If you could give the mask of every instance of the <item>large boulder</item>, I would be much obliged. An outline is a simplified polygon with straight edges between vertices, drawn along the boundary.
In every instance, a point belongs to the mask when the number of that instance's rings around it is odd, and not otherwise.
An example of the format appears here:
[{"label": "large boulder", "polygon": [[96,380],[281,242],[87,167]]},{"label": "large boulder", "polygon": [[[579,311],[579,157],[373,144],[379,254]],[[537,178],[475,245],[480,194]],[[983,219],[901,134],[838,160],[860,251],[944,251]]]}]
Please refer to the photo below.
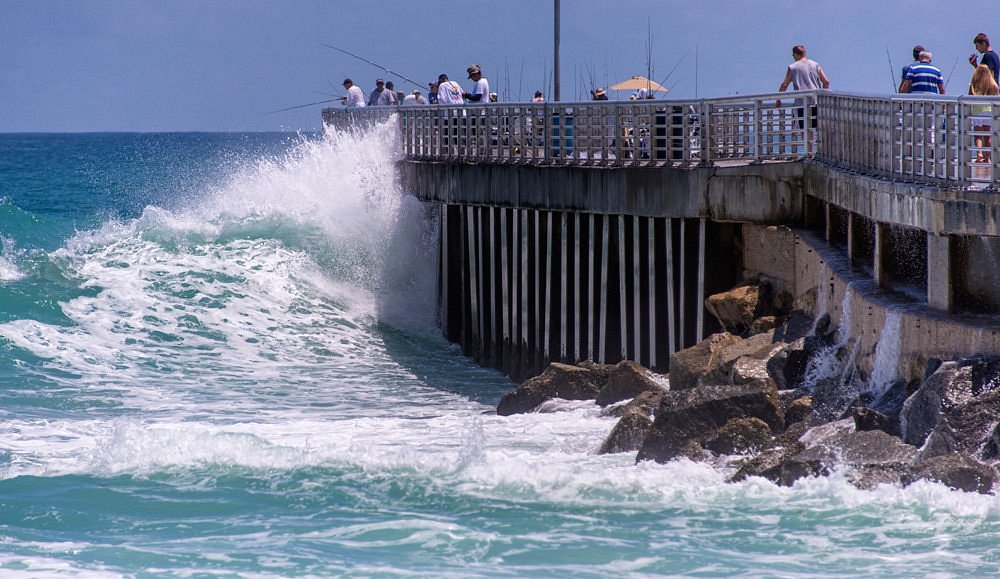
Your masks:
[{"label": "large boulder", "polygon": [[634,411],[626,414],[619,421],[605,440],[599,450],[598,454],[610,454],[636,451],[640,448],[654,421],[648,415],[640,411]]},{"label": "large boulder", "polygon": [[697,386],[701,377],[717,370],[722,363],[720,355],[721,351],[727,347],[739,343],[743,339],[727,332],[714,334],[690,347],[675,353],[670,357],[670,367],[669,371],[671,390],[681,390],[693,388]]},{"label": "large boulder", "polygon": [[728,421],[711,437],[703,443],[704,448],[721,455],[728,455],[756,453],[769,446],[773,439],[771,427],[759,418],[749,417],[751,418],[736,418]]},{"label": "large boulder", "polygon": [[906,444],[899,439],[880,430],[860,432],[845,432],[812,446],[786,459],[781,466],[778,483],[789,486],[799,479],[808,476],[825,476],[838,467],[847,468],[847,479],[861,489],[870,489],[880,484],[899,484],[909,472],[910,467],[919,454],[916,447]]},{"label": "large boulder", "polygon": [[556,363],[551,363],[542,374],[528,379],[517,388],[508,392],[502,397],[497,409],[498,414],[504,416],[532,411],[545,401],[555,398],[570,400],[580,400],[595,399],[599,391],[604,385],[605,376],[599,369]]},{"label": "large boulder", "polygon": [[997,389],[1000,384],[1000,360],[996,357],[981,357],[935,364],[936,369],[905,402],[900,416],[902,435],[906,442],[919,446],[927,443],[925,451],[927,457],[944,454],[957,450],[975,458],[980,453],[984,453],[980,458],[995,460],[996,453],[990,440],[1000,415],[994,408]]},{"label": "large boulder", "polygon": [[758,454],[743,461],[736,472],[731,478],[730,482],[739,482],[751,476],[759,476],[775,482],[780,481],[781,466],[787,459],[804,450],[806,446],[799,439],[806,431],[807,427],[802,421],[786,427],[786,431],[773,440],[770,447],[766,448]]},{"label": "large boulder", "polygon": [[975,397],[957,406],[945,408],[942,416],[921,449],[921,457],[925,459],[957,452],[974,459],[993,463],[1000,460],[1000,413],[1000,391],[993,391]]},{"label": "large boulder", "polygon": [[910,484],[919,480],[924,479],[939,482],[957,490],[987,494],[991,494],[996,478],[996,471],[990,466],[957,453],[949,453],[917,462],[903,479],[903,484]]},{"label": "large boulder", "polygon": [[743,334],[748,331],[758,314],[761,301],[761,287],[757,285],[743,285],[730,290],[709,296],[705,301],[705,307],[718,321],[721,326],[728,332],[735,334]]},{"label": "large boulder", "polygon": [[598,393],[596,399],[597,404],[603,407],[625,400],[629,400],[647,391],[664,390],[663,386],[654,381],[649,370],[638,363],[630,360],[623,360],[611,368],[606,384]]},{"label": "large boulder", "polygon": [[783,430],[783,419],[776,389],[771,385],[760,383],[741,385],[709,385],[687,390],[666,392],[652,427],[638,452],[637,461],[650,460],[666,462],[681,456],[692,457],[692,450],[700,447],[702,443],[717,436],[717,430],[731,420],[741,418],[759,418],[775,432]]}]

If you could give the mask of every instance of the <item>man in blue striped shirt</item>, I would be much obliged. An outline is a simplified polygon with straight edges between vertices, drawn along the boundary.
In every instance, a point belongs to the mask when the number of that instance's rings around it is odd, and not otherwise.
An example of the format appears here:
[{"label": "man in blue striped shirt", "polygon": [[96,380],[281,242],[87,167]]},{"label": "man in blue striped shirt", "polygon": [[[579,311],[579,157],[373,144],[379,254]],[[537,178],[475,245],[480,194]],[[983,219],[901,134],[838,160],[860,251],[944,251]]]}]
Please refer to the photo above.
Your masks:
[{"label": "man in blue striped shirt", "polygon": [[918,62],[910,66],[902,85],[900,93],[914,93],[918,92],[940,94],[945,94],[945,87],[941,71],[930,63],[933,55],[928,51],[921,51],[918,57]]}]

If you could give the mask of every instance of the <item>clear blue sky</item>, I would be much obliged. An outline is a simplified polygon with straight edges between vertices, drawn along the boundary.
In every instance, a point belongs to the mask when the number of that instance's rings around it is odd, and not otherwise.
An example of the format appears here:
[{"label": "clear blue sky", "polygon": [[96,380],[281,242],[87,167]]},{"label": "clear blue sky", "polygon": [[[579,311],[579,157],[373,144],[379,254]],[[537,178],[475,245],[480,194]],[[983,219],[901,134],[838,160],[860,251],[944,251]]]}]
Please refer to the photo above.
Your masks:
[{"label": "clear blue sky", "polygon": [[[512,99],[527,99],[539,88],[548,93],[546,74],[552,67],[552,2],[541,0],[0,0],[0,132],[318,130],[321,105],[273,114],[266,112],[326,99],[348,75],[367,92],[384,72],[321,45],[337,45],[425,84],[443,71],[467,86],[464,70],[471,63],[481,64],[495,91]],[[935,53],[934,63],[948,76],[958,58],[948,92],[964,92],[972,69],[964,60],[973,50],[971,39],[980,30],[1000,41],[1000,26],[982,15],[990,13],[986,4],[946,4],[939,1],[803,0],[562,0],[562,98],[569,101],[584,95],[592,80],[603,86],[647,71],[647,48],[651,43],[653,77],[660,81],[680,62],[668,82],[677,98],[771,92],[780,84],[793,44],[804,43],[811,57],[822,64],[837,91],[888,93],[892,84],[886,50],[888,45],[897,78],[915,43],[922,43]],[[396,79],[397,89],[414,88]]]}]

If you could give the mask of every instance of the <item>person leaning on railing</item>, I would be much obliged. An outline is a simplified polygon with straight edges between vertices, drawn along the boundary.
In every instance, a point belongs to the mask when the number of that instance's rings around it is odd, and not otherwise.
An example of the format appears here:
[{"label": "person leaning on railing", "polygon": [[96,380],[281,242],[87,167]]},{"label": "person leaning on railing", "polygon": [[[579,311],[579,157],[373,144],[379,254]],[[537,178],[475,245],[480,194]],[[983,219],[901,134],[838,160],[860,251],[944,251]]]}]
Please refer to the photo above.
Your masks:
[{"label": "person leaning on railing", "polygon": [[[974,105],[972,109],[971,129],[976,134],[974,138],[977,155],[974,162],[985,163],[991,161],[991,138],[989,134],[992,128],[991,105]],[[976,96],[997,96],[1000,92],[998,85],[988,65],[980,63],[975,70],[969,88],[969,94]]]}]

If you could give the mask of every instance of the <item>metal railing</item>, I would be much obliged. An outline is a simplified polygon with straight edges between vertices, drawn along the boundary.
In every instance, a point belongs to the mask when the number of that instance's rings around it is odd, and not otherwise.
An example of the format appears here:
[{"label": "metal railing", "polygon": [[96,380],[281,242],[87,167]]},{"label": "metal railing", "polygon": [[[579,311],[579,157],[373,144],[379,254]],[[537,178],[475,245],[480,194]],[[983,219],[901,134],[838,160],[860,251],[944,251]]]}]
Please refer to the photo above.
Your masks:
[{"label": "metal railing", "polygon": [[377,107],[347,110],[330,108],[323,111],[325,125],[335,128],[356,126],[397,115],[404,153],[408,159],[432,161],[606,167],[660,167],[779,161],[814,157],[826,163],[885,178],[952,187],[992,188],[998,185],[996,127],[1000,127],[1000,98],[960,96],[862,95],[825,91],[799,92],[691,100],[597,101],[574,103],[498,103],[485,105]]}]

